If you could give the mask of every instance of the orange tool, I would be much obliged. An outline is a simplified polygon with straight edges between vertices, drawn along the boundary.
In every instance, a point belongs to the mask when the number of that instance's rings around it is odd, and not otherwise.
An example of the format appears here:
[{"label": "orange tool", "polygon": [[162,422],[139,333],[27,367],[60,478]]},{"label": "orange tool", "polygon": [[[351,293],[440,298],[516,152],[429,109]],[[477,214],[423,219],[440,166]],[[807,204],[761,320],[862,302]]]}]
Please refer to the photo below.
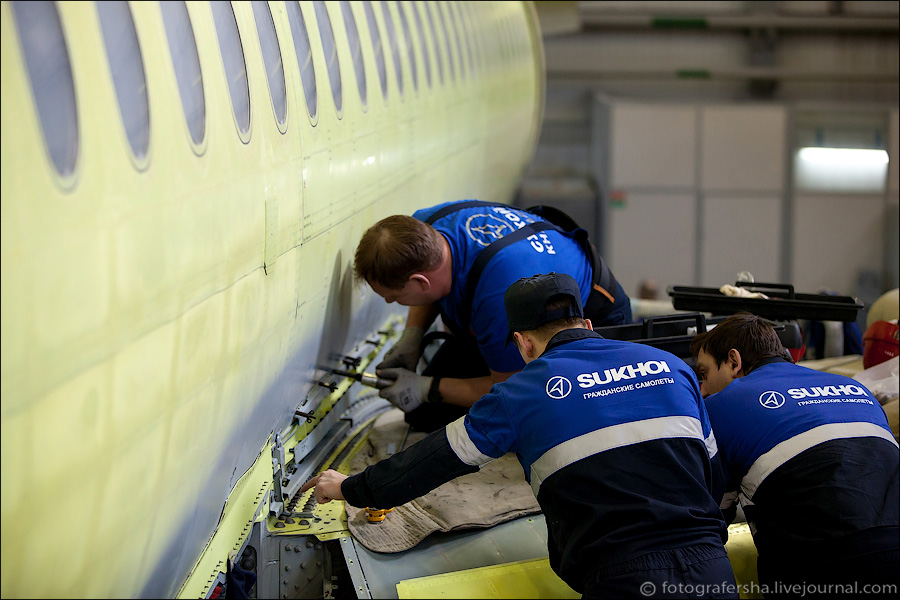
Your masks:
[{"label": "orange tool", "polygon": [[366,514],[367,521],[371,523],[380,523],[384,521],[388,512],[392,512],[393,508],[385,509],[375,509],[367,507],[365,510]]}]

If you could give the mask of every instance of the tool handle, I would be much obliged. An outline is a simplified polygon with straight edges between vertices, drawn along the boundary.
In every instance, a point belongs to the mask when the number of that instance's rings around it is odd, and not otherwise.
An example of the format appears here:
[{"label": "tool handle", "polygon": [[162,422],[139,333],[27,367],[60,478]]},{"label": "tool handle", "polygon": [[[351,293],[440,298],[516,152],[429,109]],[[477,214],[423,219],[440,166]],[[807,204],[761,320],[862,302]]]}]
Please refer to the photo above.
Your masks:
[{"label": "tool handle", "polygon": [[361,384],[379,389],[383,389],[393,384],[393,382],[389,380],[381,378],[374,374],[370,373],[361,373],[359,380]]},{"label": "tool handle", "polygon": [[332,373],[351,378],[367,386],[379,389],[382,389],[388,387],[393,384],[393,381],[381,378],[375,374],[366,372],[358,373],[337,369],[332,369]]}]

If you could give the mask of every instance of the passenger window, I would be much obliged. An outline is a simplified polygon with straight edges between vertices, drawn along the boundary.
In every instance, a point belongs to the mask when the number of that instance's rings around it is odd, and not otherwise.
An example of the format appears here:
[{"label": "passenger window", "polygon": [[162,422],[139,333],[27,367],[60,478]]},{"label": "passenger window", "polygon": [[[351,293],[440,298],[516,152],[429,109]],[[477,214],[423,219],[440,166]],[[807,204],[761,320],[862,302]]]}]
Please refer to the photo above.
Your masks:
[{"label": "passenger window", "polygon": [[293,0],[285,2],[293,39],[309,116],[315,119],[317,111],[317,92],[314,67],[306,25],[298,2]]},{"label": "passenger window", "polygon": [[418,91],[418,83],[417,64],[413,45],[413,41],[403,6],[402,2],[396,2],[397,11],[399,16],[404,35],[410,66],[414,86],[414,90]]},{"label": "passenger window", "polygon": [[272,100],[276,118],[279,124],[284,126],[286,119],[286,92],[283,68],[283,62],[273,19],[267,2],[259,0],[254,0],[251,4],[253,11],[265,67],[270,94]]},{"label": "passenger window", "polygon": [[189,15],[184,1],[159,2],[178,86],[183,109],[190,134],[195,144],[201,144],[205,135],[205,97],[197,47]]},{"label": "passenger window", "polygon": [[396,75],[397,83],[401,96],[403,95],[403,88],[402,65],[400,54],[400,50],[393,22],[386,2],[382,1],[380,3],[387,32],[387,36],[390,44],[393,61]]},{"label": "passenger window", "polygon": [[239,131],[245,135],[249,132],[250,124],[250,105],[249,88],[245,62],[240,37],[232,7],[230,2],[221,0],[209,2],[212,12],[227,80],[234,113]]},{"label": "passenger window", "polygon": [[[457,2],[447,2],[456,27],[457,35],[457,44],[462,54],[460,38],[464,39],[468,60],[469,77],[473,78],[475,73],[474,68],[474,62],[471,42],[470,37],[471,30],[468,24],[461,5]],[[461,56],[460,58],[461,65],[463,61]]]},{"label": "passenger window", "polygon": [[342,109],[342,85],[338,57],[336,51],[336,46],[330,19],[324,1],[320,0],[316,0],[314,3],[316,18],[326,60],[326,64],[332,89],[332,93],[336,109],[340,116]]},{"label": "passenger window", "polygon": [[132,15],[127,1],[111,1],[95,2],[97,9],[111,74],[116,92],[120,113],[130,146],[135,157],[142,161],[146,156],[149,144],[149,109],[144,68]]},{"label": "passenger window", "polygon": [[28,73],[32,94],[40,120],[44,143],[55,168],[60,176],[67,177],[73,173],[78,156],[79,146],[79,135],[73,78],[69,56],[60,18],[55,3],[50,1],[14,1],[12,5],[25,64]]},{"label": "passenger window", "polygon": [[475,50],[476,62],[482,69],[487,68],[488,54],[487,48],[482,36],[482,30],[479,12],[477,7],[481,5],[466,2],[463,6],[468,17],[469,23],[471,27],[471,36],[474,41],[473,45]]},{"label": "passenger window", "polygon": [[342,0],[340,4],[347,34],[348,42],[354,66],[358,88],[362,104],[365,108],[367,104],[367,86],[360,39],[354,17],[349,2],[345,0]]},{"label": "passenger window", "polygon": [[[432,88],[432,81],[430,61],[426,37],[424,27],[419,12],[415,3],[409,4],[412,8],[418,31],[420,44],[420,48],[422,52],[428,86]],[[398,2],[399,7],[402,3]]]},{"label": "passenger window", "polygon": [[454,55],[452,51],[451,43],[447,23],[439,3],[436,2],[434,6],[443,34],[448,61],[450,67],[451,79],[455,81],[456,77],[455,67],[456,68]]},{"label": "passenger window", "polygon": [[388,89],[387,84],[386,67],[381,39],[374,12],[371,6],[371,2],[367,0],[363,4],[365,11],[367,22],[376,62],[378,74],[383,94],[384,99],[387,100]]},{"label": "passenger window", "polygon": [[[424,5],[429,27],[432,37],[433,51],[435,56],[440,82],[442,86],[444,83],[444,79],[443,62],[441,58],[440,48],[436,29],[430,7],[429,2],[425,2]],[[423,41],[423,47],[425,44]]]}]

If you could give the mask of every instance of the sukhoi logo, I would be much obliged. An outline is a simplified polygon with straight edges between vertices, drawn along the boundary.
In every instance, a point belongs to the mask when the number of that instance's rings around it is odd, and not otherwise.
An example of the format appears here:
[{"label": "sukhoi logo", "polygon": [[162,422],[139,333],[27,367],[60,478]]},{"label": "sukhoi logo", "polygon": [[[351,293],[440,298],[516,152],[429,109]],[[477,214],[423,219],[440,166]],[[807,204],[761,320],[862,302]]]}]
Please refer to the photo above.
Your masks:
[{"label": "sukhoi logo", "polygon": [[779,392],[775,391],[767,391],[760,394],[759,401],[762,406],[768,409],[777,409],[784,405],[785,401],[785,396]]},{"label": "sukhoi logo", "polygon": [[484,214],[477,214],[468,218],[466,222],[466,229],[469,237],[477,243],[485,247],[497,240],[513,232],[514,228],[511,224],[495,216]]},{"label": "sukhoi logo", "polygon": [[547,381],[546,387],[546,391],[549,397],[556,399],[562,399],[569,395],[572,389],[572,384],[567,378],[560,376],[556,376]]},{"label": "sukhoi logo", "polygon": [[664,372],[669,374],[670,370],[668,364],[664,361],[655,361],[655,360],[605,370],[602,375],[599,372],[585,373],[578,375],[577,379],[581,388],[589,388],[599,385],[603,385],[615,382],[653,375],[657,375]]},{"label": "sukhoi logo", "polygon": [[851,384],[847,385],[816,386],[807,388],[793,388],[788,390],[788,394],[794,399],[799,400],[805,398],[820,398],[844,396],[848,395],[853,396],[867,396],[867,392],[860,386]]}]

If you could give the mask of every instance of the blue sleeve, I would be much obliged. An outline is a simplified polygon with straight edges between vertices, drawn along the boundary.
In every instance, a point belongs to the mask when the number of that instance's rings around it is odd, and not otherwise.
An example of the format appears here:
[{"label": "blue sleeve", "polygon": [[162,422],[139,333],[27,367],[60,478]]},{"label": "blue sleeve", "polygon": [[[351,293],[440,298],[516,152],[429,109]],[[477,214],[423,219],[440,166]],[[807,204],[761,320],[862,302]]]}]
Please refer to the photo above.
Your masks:
[{"label": "blue sleeve", "polygon": [[519,452],[519,435],[517,431],[509,409],[500,391],[508,383],[494,384],[489,393],[481,397],[470,409],[465,419],[465,428],[473,450],[481,453],[484,460],[488,457],[497,458],[509,452]]},{"label": "blue sleeve", "polygon": [[347,502],[352,506],[386,509],[401,505],[422,495],[459,476],[478,471],[478,467],[463,463],[448,443],[446,429],[442,428],[401,452],[370,466],[360,473],[347,478],[341,485],[341,490]]}]

